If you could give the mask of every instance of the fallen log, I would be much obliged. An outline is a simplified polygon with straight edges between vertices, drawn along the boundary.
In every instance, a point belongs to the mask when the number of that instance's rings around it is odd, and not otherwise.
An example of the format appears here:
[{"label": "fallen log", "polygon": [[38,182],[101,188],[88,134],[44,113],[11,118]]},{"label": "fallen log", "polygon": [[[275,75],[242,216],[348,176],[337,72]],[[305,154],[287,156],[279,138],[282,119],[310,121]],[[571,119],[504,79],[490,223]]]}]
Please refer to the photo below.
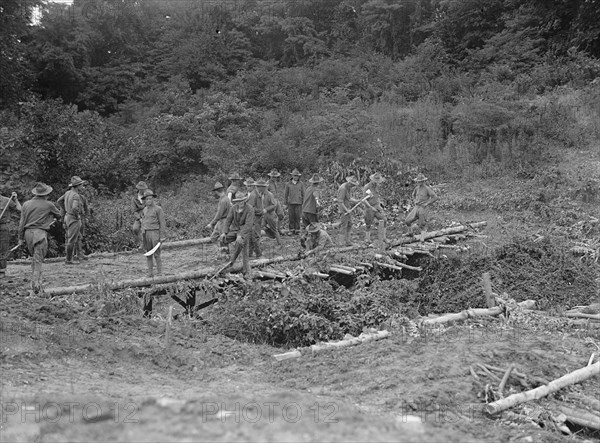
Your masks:
[{"label": "fallen log", "polygon": [[338,348],[356,345],[370,341],[374,341],[389,337],[390,335],[389,331],[385,330],[369,333],[361,333],[358,337],[354,337],[342,340],[335,342],[329,342],[316,345],[311,345],[310,348],[313,353],[334,348]]},{"label": "fallen log", "polygon": [[570,313],[566,313],[565,315],[566,317],[575,318],[581,318],[595,320],[599,320],[600,322],[600,314],[588,314],[577,312],[574,312]]},{"label": "fallen log", "polygon": [[600,400],[580,394],[571,394],[569,395],[573,397],[586,406],[600,412]]},{"label": "fallen log", "polygon": [[579,369],[550,382],[549,384],[524,392],[512,395],[489,404],[485,406],[485,410],[488,414],[492,415],[522,403],[544,397],[567,386],[578,383],[592,377],[600,374],[600,361],[595,364]]},{"label": "fallen log", "polygon": [[421,267],[416,267],[399,262],[395,262],[397,263],[395,265],[401,268],[415,271],[420,272],[423,270]]},{"label": "fallen log", "polygon": [[[424,319],[422,324],[427,325],[445,323],[453,321],[465,320],[469,318],[485,316],[493,316],[501,314],[505,308],[498,306],[490,308],[477,308],[465,310],[458,313],[453,313],[445,314],[441,316],[433,318]],[[526,307],[531,306],[532,300],[527,300],[522,302],[518,303],[519,307],[526,309]]]},{"label": "fallen log", "polygon": [[353,267],[341,264],[336,264],[338,263],[330,265],[336,267],[336,268],[345,269],[354,273],[358,270],[357,269]]},{"label": "fallen log", "polygon": [[600,416],[590,412],[565,406],[566,405],[558,405],[557,408],[566,416],[566,420],[574,424],[596,430],[600,430]]},{"label": "fallen log", "polygon": [[277,361],[281,361],[289,359],[297,358],[301,357],[302,354],[297,350],[293,350],[295,351],[292,351],[280,354],[275,354],[274,357]]},{"label": "fallen log", "polygon": [[354,272],[347,270],[349,269],[339,268],[332,265],[329,269],[330,272],[333,272],[346,275],[354,275]]},{"label": "fallen log", "polygon": [[[456,234],[470,229],[474,229],[482,227],[486,225],[488,221],[481,221],[464,226],[462,225],[429,232],[426,232],[423,237],[425,239],[429,239],[450,234]],[[412,237],[405,237],[391,244],[388,248],[393,248],[405,244],[409,244],[415,242],[415,238],[411,236]]]}]

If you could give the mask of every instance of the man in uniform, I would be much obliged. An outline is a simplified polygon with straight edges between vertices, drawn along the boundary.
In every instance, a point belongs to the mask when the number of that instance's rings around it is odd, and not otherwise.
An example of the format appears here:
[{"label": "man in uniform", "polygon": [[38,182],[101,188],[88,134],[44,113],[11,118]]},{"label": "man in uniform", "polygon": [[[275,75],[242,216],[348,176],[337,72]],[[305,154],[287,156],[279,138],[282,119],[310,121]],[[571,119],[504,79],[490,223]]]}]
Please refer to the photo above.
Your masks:
[{"label": "man in uniform", "polygon": [[281,175],[275,168],[267,175],[270,177],[268,182],[269,184],[267,190],[273,194],[277,201],[277,206],[275,212],[277,219],[277,229],[279,234],[282,235],[281,224],[284,218],[284,211],[279,192],[279,183],[278,179]]},{"label": "man in uniform", "polygon": [[260,179],[254,183],[254,190],[249,194],[247,203],[254,208],[253,231],[250,240],[249,249],[250,257],[254,252],[257,258],[262,257],[260,242],[263,217],[266,213],[265,205],[263,200],[267,186],[267,181]]},{"label": "man in uniform", "polygon": [[141,219],[143,215],[142,213],[145,206],[143,199],[144,191],[148,189],[148,185],[143,181],[141,181],[136,185],[137,193],[132,199],[132,206],[134,214],[134,221],[132,227],[132,231],[136,237],[138,241],[139,245],[139,249],[141,252],[144,248],[143,240],[141,230]]},{"label": "man in uniform", "polygon": [[[210,237],[212,242],[216,242],[223,232],[223,226],[227,217],[230,208],[232,204],[225,192],[224,186],[220,182],[216,182],[213,188],[213,192],[218,201],[217,209],[214,217],[209,224],[206,225],[206,229],[213,230]],[[229,252],[226,247],[223,252]]]},{"label": "man in uniform", "polygon": [[354,187],[359,186],[359,182],[355,176],[351,175],[346,178],[346,183],[344,183],[339,187],[337,196],[340,214],[341,216],[338,237],[339,246],[345,245],[350,246],[351,244],[350,237],[352,226],[352,215],[350,210],[352,209],[353,205],[357,204],[359,201],[352,197],[352,191]]},{"label": "man in uniform", "polygon": [[318,174],[314,174],[308,181],[310,183],[309,187],[305,190],[302,208],[302,220],[304,228],[301,239],[301,244],[304,245],[306,234],[306,227],[312,223],[318,223],[318,212],[320,205],[319,199],[320,187],[320,183],[322,182],[322,178]]},{"label": "man in uniform", "polygon": [[240,189],[243,178],[236,172],[232,173],[228,178],[229,179],[231,183],[226,192],[226,194],[230,200],[230,202],[232,202],[236,195],[236,194]]},{"label": "man in uniform", "polygon": [[365,242],[370,243],[371,241],[371,226],[376,218],[378,221],[378,241],[382,244],[384,244],[386,237],[386,228],[387,220],[379,199],[379,184],[383,183],[385,180],[380,173],[375,173],[370,176],[370,182],[363,187],[364,197],[368,197],[364,202],[365,207],[364,216],[366,226],[365,237]]},{"label": "man in uniform", "polygon": [[63,225],[65,229],[66,251],[66,255],[65,264],[71,265],[80,263],[79,259],[73,257],[79,241],[81,226],[81,220],[84,209],[82,201],[79,193],[83,186],[86,182],[77,176],[73,176],[69,185],[70,189],[64,195],[60,197],[57,203],[64,213]]},{"label": "man in uniform", "polygon": [[289,220],[289,228],[292,235],[297,235],[300,231],[301,210],[304,198],[304,186],[300,179],[301,174],[296,168],[291,172],[292,178],[286,185],[284,195],[284,203],[287,207]]},{"label": "man in uniform", "polygon": [[314,222],[309,224],[306,229],[308,236],[306,240],[306,255],[320,252],[326,248],[333,246],[333,242],[331,238],[325,230],[323,230],[318,222]]},{"label": "man in uniform", "polygon": [[412,199],[414,203],[414,206],[405,219],[406,226],[410,228],[412,224],[416,221],[420,229],[422,238],[425,232],[430,213],[429,206],[433,203],[438,200],[438,197],[431,187],[426,184],[427,178],[421,172],[414,180],[417,184],[412,193]]},{"label": "man in uniform", "polygon": [[[162,208],[156,204],[154,199],[158,196],[151,190],[147,188],[144,192],[143,198],[145,205],[141,222],[142,235],[146,252],[150,251],[160,243],[162,243],[166,233],[166,225],[164,213]],[[148,277],[154,277],[153,266],[153,260],[156,261],[157,275],[162,274],[161,246],[151,255],[147,257]]]},{"label": "man in uniform", "polygon": [[233,265],[241,252],[242,255],[243,267],[243,272],[246,276],[250,272],[249,255],[249,244],[252,233],[254,222],[254,208],[247,203],[248,195],[239,191],[233,201],[233,205],[230,209],[223,228],[223,232],[220,237],[221,244],[226,245],[234,242],[234,249],[230,259],[229,266]]},{"label": "man in uniform", "polygon": [[281,241],[278,226],[278,218],[276,212],[278,201],[274,195],[268,189],[268,183],[260,179],[257,183],[257,189],[260,189],[263,185],[267,187],[264,192],[263,199],[262,197],[264,210],[263,223],[264,229],[267,236],[276,240],[277,245],[281,246]]},{"label": "man in uniform", "polygon": [[47,200],[47,196],[54,190],[50,186],[38,182],[32,192],[33,198],[23,204],[22,209],[18,235],[20,245],[26,243],[30,254],[32,257],[32,278],[31,280],[32,290],[37,293],[41,290],[41,282],[42,264],[48,249],[47,232],[55,219],[61,218],[61,212],[53,203]]},{"label": "man in uniform", "polygon": [[5,197],[0,195],[0,279],[4,278],[6,274],[7,262],[7,257],[9,250],[10,233],[9,228],[10,213],[9,210],[14,210],[21,211],[22,207],[18,199],[16,192],[12,192],[10,198]]}]

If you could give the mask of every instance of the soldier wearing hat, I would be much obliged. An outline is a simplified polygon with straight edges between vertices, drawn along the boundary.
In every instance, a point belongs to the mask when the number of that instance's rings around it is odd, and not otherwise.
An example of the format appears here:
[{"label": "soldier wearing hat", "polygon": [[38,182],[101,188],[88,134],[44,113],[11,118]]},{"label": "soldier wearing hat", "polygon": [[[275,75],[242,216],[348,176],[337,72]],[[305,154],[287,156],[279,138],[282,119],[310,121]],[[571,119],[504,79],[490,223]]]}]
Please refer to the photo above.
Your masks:
[{"label": "soldier wearing hat", "polygon": [[349,246],[351,244],[350,237],[352,226],[352,218],[351,209],[353,205],[358,203],[360,201],[352,197],[352,193],[353,189],[360,184],[355,176],[351,175],[346,178],[346,182],[339,186],[337,198],[341,217],[338,236],[338,242],[340,246],[344,244]]},{"label": "soldier wearing hat", "polygon": [[285,214],[284,213],[283,207],[280,196],[279,189],[279,178],[281,175],[276,169],[272,169],[270,173],[267,174],[269,177],[267,190],[274,196],[277,201],[277,205],[275,211],[277,218],[277,230],[280,235],[282,235],[281,223],[282,223]]},{"label": "soldier wearing hat", "polygon": [[284,193],[284,204],[288,207],[289,227],[291,234],[297,235],[300,231],[300,226],[302,206],[304,199],[304,186],[300,179],[301,173],[295,168],[291,173],[292,178],[286,185]]},{"label": "soldier wearing hat", "polygon": [[212,190],[215,196],[218,200],[217,209],[214,217],[209,224],[206,225],[206,229],[213,230],[210,237],[212,242],[216,242],[223,232],[223,226],[227,217],[230,208],[232,204],[225,192],[224,186],[220,182],[216,182]]},{"label": "soldier wearing hat", "polygon": [[430,212],[429,208],[431,204],[438,200],[438,197],[431,187],[426,184],[428,178],[420,172],[414,180],[417,184],[412,193],[412,199],[414,203],[414,206],[405,219],[406,226],[409,227],[416,221],[423,235],[428,220]]},{"label": "soldier wearing hat", "polygon": [[308,235],[306,242],[306,250],[307,254],[316,253],[326,248],[333,246],[333,242],[330,236],[325,230],[321,229],[321,225],[317,222],[309,224],[306,228]]},{"label": "soldier wearing hat", "polygon": [[143,181],[139,181],[136,186],[137,191],[136,195],[132,199],[132,207],[134,215],[134,221],[132,227],[132,231],[138,240],[139,246],[140,251],[144,249],[144,245],[141,230],[141,219],[143,215],[142,213],[145,206],[143,199],[144,191],[148,189],[148,185]]},{"label": "soldier wearing hat", "polygon": [[364,214],[364,218],[366,227],[365,236],[365,242],[370,243],[371,239],[371,226],[376,218],[378,221],[378,240],[383,243],[386,239],[386,230],[387,218],[384,212],[379,199],[379,185],[385,181],[384,177],[378,172],[369,176],[370,182],[363,187],[363,192],[366,199],[364,202],[365,209]]},{"label": "soldier wearing hat", "polygon": [[[166,225],[164,213],[162,208],[156,204],[154,199],[158,196],[150,189],[145,189],[142,199],[144,201],[145,207],[142,212],[141,227],[142,235],[146,252],[151,250],[160,243],[162,243],[166,232]],[[148,277],[154,277],[153,266],[155,260],[158,275],[162,274],[161,246],[153,254],[147,257]]]},{"label": "soldier wearing hat", "polygon": [[17,196],[16,192],[12,192],[10,198],[5,197],[0,195],[0,279],[4,278],[5,276],[7,265],[7,260],[6,260],[9,250],[10,233],[8,224],[9,220],[9,210],[16,210],[20,212],[22,208]]},{"label": "soldier wearing hat", "polygon": [[83,180],[78,176],[73,176],[68,186],[70,189],[58,199],[57,203],[64,215],[63,221],[63,225],[65,229],[66,251],[66,255],[65,264],[70,265],[79,263],[79,259],[74,256],[79,243],[82,223],[82,219],[85,215],[84,201],[81,197],[80,192],[87,182]]},{"label": "soldier wearing hat", "polygon": [[265,187],[264,193],[262,199],[264,209],[263,222],[264,231],[267,236],[276,240],[277,245],[281,246],[281,242],[278,224],[278,216],[276,212],[279,203],[276,197],[268,189],[268,182],[261,180],[256,182],[256,189],[258,190]]},{"label": "soldier wearing hat", "polygon": [[255,182],[253,178],[252,177],[248,177],[247,179],[243,181],[243,186],[244,184],[245,188],[247,194],[251,194],[255,189]]},{"label": "soldier wearing hat", "polygon": [[[308,181],[310,184],[306,190],[305,190],[302,208],[302,220],[304,228],[305,228],[312,223],[318,223],[318,213],[320,206],[319,198],[320,192],[320,184],[323,180],[316,172]],[[306,235],[306,230],[303,230],[301,244],[303,243]]]},{"label": "soldier wearing hat", "polygon": [[226,245],[234,242],[234,249],[230,259],[229,266],[233,265],[241,252],[243,263],[243,273],[247,275],[250,271],[249,256],[249,244],[252,233],[254,222],[254,208],[247,203],[248,195],[240,191],[236,195],[233,201],[233,205],[229,210],[226,220],[223,227],[223,232],[220,237],[221,244]]},{"label": "soldier wearing hat", "polygon": [[32,257],[32,277],[31,282],[33,291],[38,293],[41,289],[41,282],[42,264],[48,249],[47,232],[55,220],[61,218],[61,212],[53,203],[47,200],[47,196],[54,190],[49,186],[43,183],[37,183],[34,189],[31,191],[34,197],[23,204],[20,221],[18,235],[20,245],[26,243],[30,254]]},{"label": "soldier wearing hat", "polygon": [[232,202],[236,195],[236,194],[240,189],[243,178],[237,172],[233,172],[228,178],[230,180],[230,184],[226,191],[226,194],[230,200]]},{"label": "soldier wearing hat", "polygon": [[253,229],[249,244],[249,253],[251,257],[255,253],[257,258],[262,256],[260,241],[262,224],[263,222],[263,216],[266,215],[267,211],[264,200],[267,187],[267,181],[261,179],[251,183],[254,188],[249,194],[247,203],[254,208]]}]

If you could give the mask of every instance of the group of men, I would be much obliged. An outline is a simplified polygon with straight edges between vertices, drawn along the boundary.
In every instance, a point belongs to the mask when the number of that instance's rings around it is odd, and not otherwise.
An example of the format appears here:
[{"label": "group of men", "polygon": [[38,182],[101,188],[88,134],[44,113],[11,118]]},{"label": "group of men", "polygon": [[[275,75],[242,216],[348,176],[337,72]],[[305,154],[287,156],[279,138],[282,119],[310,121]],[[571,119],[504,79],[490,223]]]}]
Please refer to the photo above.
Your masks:
[{"label": "group of men", "polygon": [[[280,226],[284,216],[283,206],[287,208],[289,224],[289,235],[301,235],[300,242],[308,255],[333,245],[332,239],[319,223],[320,199],[322,179],[318,174],[314,174],[308,181],[310,185],[306,188],[300,180],[301,173],[295,168],[290,174],[291,178],[285,185],[281,200],[278,191],[280,187],[278,178],[282,175],[274,169],[268,174],[269,180],[261,179],[255,181],[251,178],[244,180],[236,172],[229,176],[230,184],[227,190],[219,181],[214,185],[213,191],[218,201],[217,210],[213,218],[206,228],[212,231],[210,239],[214,242],[219,242],[225,253],[229,253],[228,245],[233,242],[234,246],[228,266],[233,265],[241,253],[244,273],[249,273],[249,257],[255,254],[257,258],[262,256],[261,239],[262,233],[276,240],[277,244],[281,245],[281,237],[284,233]],[[351,246],[351,233],[353,222],[353,212],[359,207],[364,207],[365,241],[371,243],[371,229],[376,219],[378,223],[378,240],[382,246],[387,242],[386,235],[387,218],[380,197],[380,185],[386,180],[379,172],[369,176],[369,182],[362,188],[363,198],[357,199],[354,195],[355,188],[360,186],[358,179],[352,175],[348,176],[338,190],[337,198],[340,214],[338,237],[338,245]],[[426,185],[427,178],[420,173],[415,179],[417,185],[412,194],[415,206],[404,221],[408,228],[416,221],[421,230],[426,226],[429,213],[429,207],[438,197],[430,186]]]},{"label": "group of men", "polygon": [[[332,239],[319,222],[322,177],[313,173],[306,188],[300,179],[301,173],[295,168],[280,193],[279,171],[273,170],[268,175],[269,179],[243,179],[237,172],[229,176],[230,184],[227,188],[218,181],[212,189],[218,201],[215,217],[205,226],[211,231],[210,239],[220,244],[223,252],[229,254],[229,245],[233,243],[233,249],[227,266],[233,265],[241,253],[244,273],[250,272],[249,257],[254,255],[258,258],[262,256],[261,237],[263,233],[281,245],[281,236],[287,233],[281,227],[286,207],[289,223],[288,235],[300,235],[300,242],[307,256],[334,245]],[[87,258],[82,251],[82,241],[85,219],[89,211],[87,200],[82,192],[87,182],[77,176],[73,176],[64,195],[59,198],[56,205],[47,199],[53,187],[40,182],[32,190],[33,198],[21,205],[15,192],[8,198],[0,196],[0,278],[5,278],[6,260],[9,253],[8,209],[21,211],[18,233],[19,245],[26,244],[32,259],[32,290],[40,291],[42,264],[48,249],[47,233],[56,220],[62,220],[65,233],[66,265],[74,265]],[[350,174],[338,189],[337,198],[340,216],[337,245],[351,245],[352,213],[359,207],[364,207],[365,241],[371,243],[371,229],[376,219],[378,224],[378,241],[385,243],[387,219],[380,197],[380,186],[385,180],[380,173],[369,176],[370,181],[362,189],[362,199],[354,197],[355,188],[360,186],[358,179]],[[132,230],[138,240],[140,250],[146,251],[148,276],[154,277],[154,263],[158,274],[162,274],[161,247],[166,231],[165,214],[155,200],[157,195],[141,180],[136,186],[137,194],[131,199],[134,218]],[[414,180],[417,184],[412,194],[414,206],[404,221],[408,228],[416,221],[421,230],[425,227],[429,214],[429,206],[439,198],[430,186],[426,185],[427,178],[420,173]]]}]

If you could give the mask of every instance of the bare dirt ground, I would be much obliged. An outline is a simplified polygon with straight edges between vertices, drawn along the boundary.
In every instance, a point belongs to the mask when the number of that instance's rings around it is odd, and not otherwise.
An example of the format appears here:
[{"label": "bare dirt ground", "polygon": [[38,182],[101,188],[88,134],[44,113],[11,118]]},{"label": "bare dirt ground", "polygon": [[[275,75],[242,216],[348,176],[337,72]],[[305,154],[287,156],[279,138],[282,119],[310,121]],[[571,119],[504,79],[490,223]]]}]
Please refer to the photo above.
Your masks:
[{"label": "bare dirt ground", "polygon": [[[600,441],[598,434],[576,428],[568,438],[558,432],[547,412],[561,402],[584,408],[571,394],[581,392],[597,398],[600,385],[597,377],[517,409],[524,415],[538,419],[519,421],[505,412],[493,418],[483,414],[485,386],[498,386],[498,380],[483,372],[475,379],[468,368],[487,363],[504,369],[513,363],[521,373],[549,381],[587,365],[591,353],[599,353],[599,329],[541,313],[508,322],[501,318],[473,320],[415,334],[398,325],[386,325],[392,336],[383,340],[278,362],[272,356],[286,350],[207,334],[200,322],[182,317],[174,321],[167,345],[165,317],[170,304],[177,315],[184,310],[165,296],[155,301],[153,318],[142,318],[140,308],[123,310],[108,303],[106,293],[47,298],[29,295],[26,291],[30,269],[25,265],[9,264],[9,278],[0,291],[0,353],[2,419],[0,441],[314,441],[507,442]],[[92,259],[78,266],[66,268],[63,263],[46,263],[43,270],[47,287],[136,278],[145,275],[145,257],[139,254]],[[441,207],[434,222],[488,220],[486,248],[499,245],[516,233],[533,235],[543,229],[543,223],[530,224],[530,213],[503,213],[489,209],[477,211]],[[163,251],[165,273],[175,273],[225,262],[213,245]],[[287,237],[283,249],[269,241],[266,256],[297,252],[297,241]],[[505,394],[531,389],[510,378]],[[220,307],[218,303],[201,312],[207,318]],[[477,197],[479,189],[462,190]],[[598,213],[591,206],[583,214]]]}]

